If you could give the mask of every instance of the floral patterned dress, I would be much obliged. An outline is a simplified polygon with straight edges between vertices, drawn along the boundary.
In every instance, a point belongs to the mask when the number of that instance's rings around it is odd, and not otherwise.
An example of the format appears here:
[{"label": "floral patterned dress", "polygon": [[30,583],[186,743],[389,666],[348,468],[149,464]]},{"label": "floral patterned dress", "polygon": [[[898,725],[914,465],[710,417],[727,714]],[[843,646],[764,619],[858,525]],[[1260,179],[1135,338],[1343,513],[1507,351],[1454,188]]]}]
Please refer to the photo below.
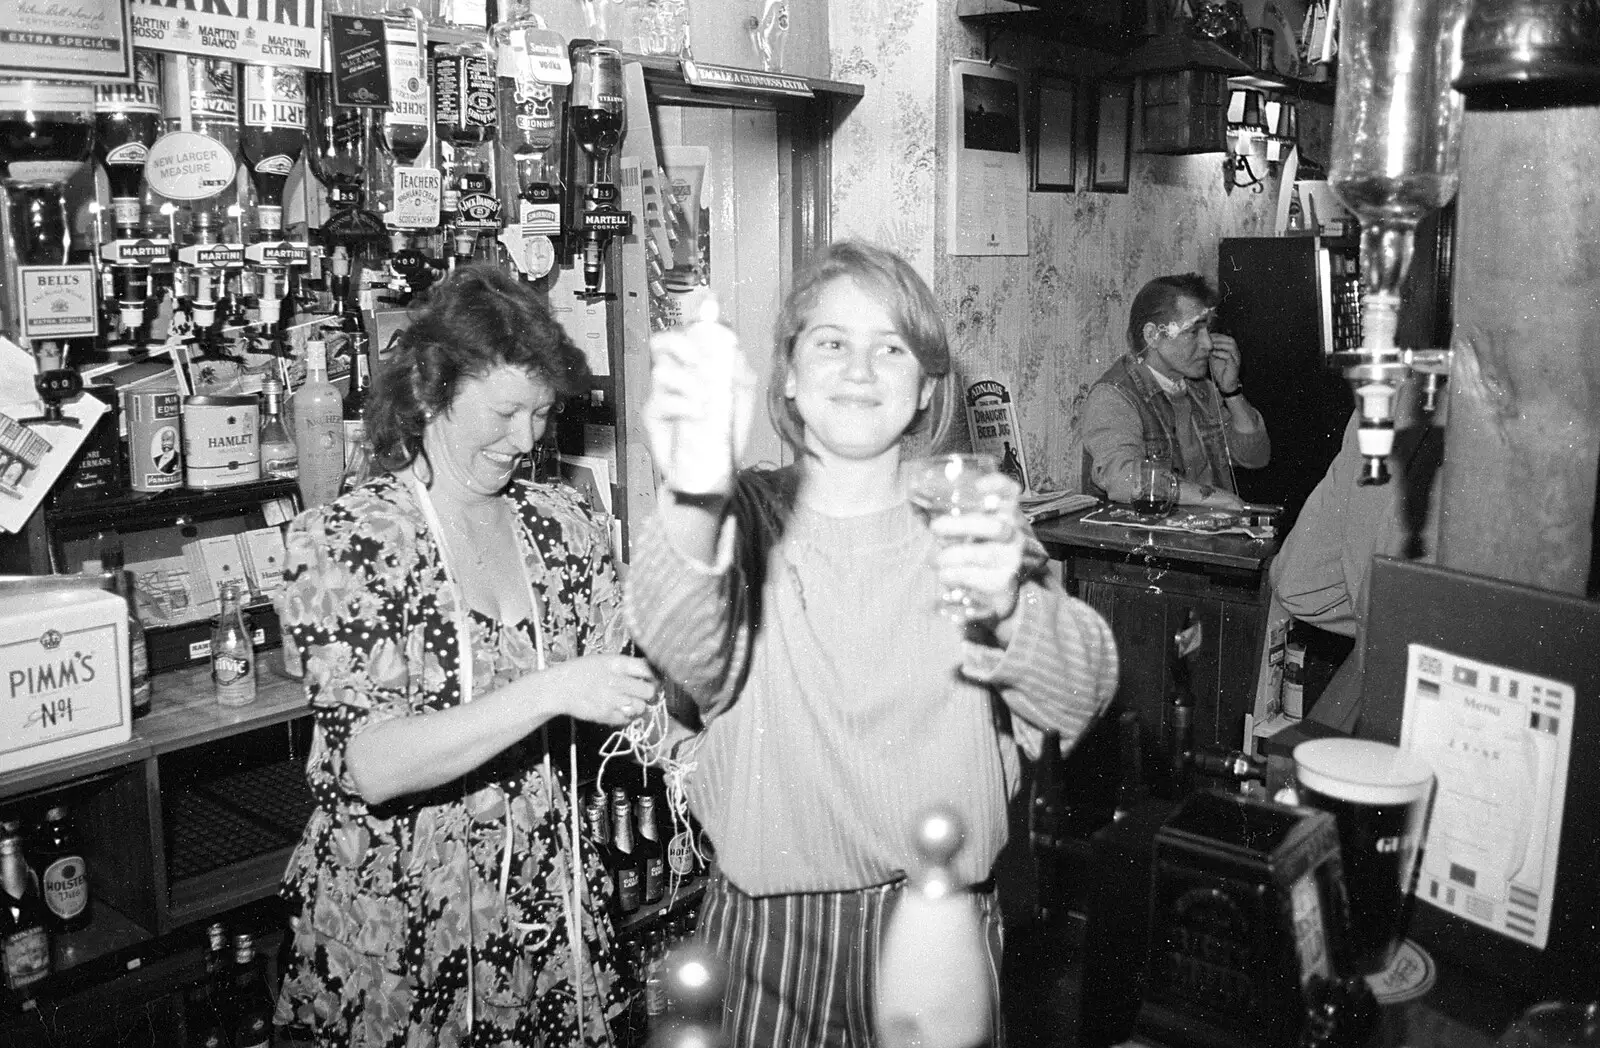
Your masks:
[{"label": "floral patterned dress", "polygon": [[[569,947],[568,901],[572,899],[569,810],[562,776],[545,777],[544,733],[536,733],[457,782],[368,807],[344,766],[347,743],[357,732],[381,721],[447,709],[460,703],[456,621],[468,620],[475,693],[485,691],[536,669],[533,622],[503,623],[475,614],[461,617],[435,541],[410,487],[387,474],[295,519],[288,533],[286,625],[306,656],[306,684],[316,723],[307,776],[317,805],[285,873],[282,892],[294,917],[293,950],[284,973],[275,1022],[310,1032],[320,1045],[405,1047],[609,1045],[608,1021],[621,1013],[625,992],[605,905],[610,889],[594,850],[584,852],[579,962]],[[552,663],[607,649],[621,606],[606,522],[569,489],[519,484],[507,497],[516,501],[525,566],[537,592],[547,660]],[[583,989],[580,1033],[575,982]]]}]

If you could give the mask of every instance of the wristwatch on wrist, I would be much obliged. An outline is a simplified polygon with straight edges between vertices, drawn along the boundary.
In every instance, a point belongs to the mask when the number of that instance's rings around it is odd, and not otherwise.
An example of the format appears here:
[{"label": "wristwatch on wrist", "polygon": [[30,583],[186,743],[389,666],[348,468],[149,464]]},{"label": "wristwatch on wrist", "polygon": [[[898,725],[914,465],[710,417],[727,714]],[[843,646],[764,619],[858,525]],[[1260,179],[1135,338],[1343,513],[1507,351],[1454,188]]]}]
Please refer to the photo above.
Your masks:
[{"label": "wristwatch on wrist", "polygon": [[1219,393],[1223,399],[1229,399],[1243,395],[1243,389],[1242,384],[1229,391],[1223,391],[1219,389]]}]

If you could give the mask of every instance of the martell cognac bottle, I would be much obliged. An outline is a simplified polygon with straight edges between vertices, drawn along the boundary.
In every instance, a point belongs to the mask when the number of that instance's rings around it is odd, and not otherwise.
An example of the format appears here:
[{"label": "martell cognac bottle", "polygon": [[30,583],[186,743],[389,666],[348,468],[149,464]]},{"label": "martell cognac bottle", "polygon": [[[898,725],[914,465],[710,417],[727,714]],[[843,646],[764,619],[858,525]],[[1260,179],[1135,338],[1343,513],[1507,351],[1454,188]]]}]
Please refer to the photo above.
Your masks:
[{"label": "martell cognac bottle", "polygon": [[580,218],[582,265],[585,288],[591,294],[598,294],[602,285],[603,251],[612,231],[626,232],[626,225],[604,226],[597,224],[597,218],[622,219],[616,209],[618,190],[611,177],[611,161],[624,129],[624,104],[620,53],[614,48],[586,40],[575,41],[571,48],[573,79],[568,114],[572,137],[587,159],[588,170],[583,192],[583,214]]}]

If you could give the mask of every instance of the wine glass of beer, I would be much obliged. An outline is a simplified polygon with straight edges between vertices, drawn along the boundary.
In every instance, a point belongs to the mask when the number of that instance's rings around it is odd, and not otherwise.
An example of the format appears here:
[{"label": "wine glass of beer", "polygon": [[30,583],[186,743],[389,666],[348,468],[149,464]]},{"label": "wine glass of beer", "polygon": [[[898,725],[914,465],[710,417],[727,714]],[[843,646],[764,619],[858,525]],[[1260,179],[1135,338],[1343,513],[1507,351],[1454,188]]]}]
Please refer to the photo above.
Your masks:
[{"label": "wine glass of beer", "polygon": [[1151,517],[1164,517],[1174,509],[1178,502],[1178,479],[1168,462],[1155,455],[1146,455],[1140,465],[1137,489],[1132,507],[1142,516]]},{"label": "wine glass of beer", "polygon": [[[999,508],[1001,497],[983,479],[999,475],[998,462],[993,455],[985,453],[951,453],[918,460],[911,464],[909,495],[912,504],[929,523],[937,517],[979,512],[992,512]],[[939,597],[940,611],[960,622],[983,618],[992,611],[985,602],[963,587],[942,587]]]},{"label": "wine glass of beer", "polygon": [[1317,739],[1296,745],[1293,755],[1300,802],[1334,815],[1340,845],[1344,901],[1341,918],[1332,929],[1334,968],[1342,978],[1358,978],[1383,972],[1398,949],[1408,921],[1435,780],[1429,764],[1407,751],[1381,742],[1341,737]]}]

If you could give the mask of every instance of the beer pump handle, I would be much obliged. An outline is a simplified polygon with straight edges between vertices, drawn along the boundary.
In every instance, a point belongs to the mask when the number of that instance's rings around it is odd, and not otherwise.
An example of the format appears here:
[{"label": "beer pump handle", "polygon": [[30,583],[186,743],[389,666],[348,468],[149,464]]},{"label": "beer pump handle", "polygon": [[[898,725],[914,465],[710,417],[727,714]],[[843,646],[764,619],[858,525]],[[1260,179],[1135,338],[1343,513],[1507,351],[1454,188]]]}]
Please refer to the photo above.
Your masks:
[{"label": "beer pump handle", "polygon": [[885,929],[876,990],[880,1044],[887,1048],[970,1048],[989,1043],[991,1010],[990,971],[982,923],[971,895],[957,884],[952,864],[964,841],[964,826],[954,810],[940,806],[923,814],[917,822],[917,864]]}]

